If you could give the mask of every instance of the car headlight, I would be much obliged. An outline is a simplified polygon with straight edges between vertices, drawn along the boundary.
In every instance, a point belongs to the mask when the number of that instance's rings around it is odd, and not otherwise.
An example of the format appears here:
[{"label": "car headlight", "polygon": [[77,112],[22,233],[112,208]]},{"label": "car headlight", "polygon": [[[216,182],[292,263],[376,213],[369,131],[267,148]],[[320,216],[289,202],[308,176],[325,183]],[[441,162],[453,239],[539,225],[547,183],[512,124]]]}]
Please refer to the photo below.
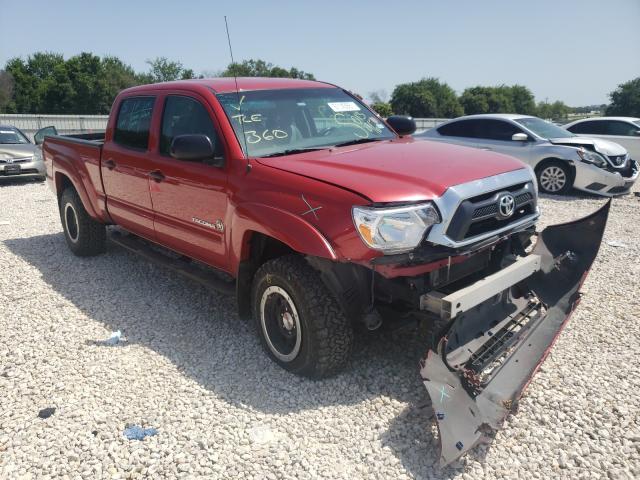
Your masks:
[{"label": "car headlight", "polygon": [[354,223],[362,239],[370,247],[388,254],[406,252],[418,246],[428,229],[433,225],[440,222],[440,217],[433,203],[429,202],[410,206],[377,208],[373,207],[353,207],[352,212]]},{"label": "car headlight", "polygon": [[43,159],[42,152],[40,148],[38,148],[34,151],[33,160],[34,161],[42,161]]},{"label": "car headlight", "polygon": [[593,151],[587,150],[583,148],[578,149],[578,154],[583,162],[592,164],[602,168],[606,166],[606,161],[602,155]]}]

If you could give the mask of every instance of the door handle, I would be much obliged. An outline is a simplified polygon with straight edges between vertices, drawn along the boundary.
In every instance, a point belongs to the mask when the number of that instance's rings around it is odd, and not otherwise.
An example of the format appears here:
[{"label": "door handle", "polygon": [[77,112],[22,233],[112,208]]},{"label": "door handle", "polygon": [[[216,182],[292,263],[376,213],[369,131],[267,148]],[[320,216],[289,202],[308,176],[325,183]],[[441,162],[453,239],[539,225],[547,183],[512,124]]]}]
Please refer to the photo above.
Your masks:
[{"label": "door handle", "polygon": [[162,172],[158,170],[155,170],[149,173],[149,177],[153,179],[155,182],[159,183],[163,181],[166,178]]},{"label": "door handle", "polygon": [[104,162],[103,163],[103,164],[107,169],[112,170],[116,167],[116,163],[111,159],[109,159]]}]

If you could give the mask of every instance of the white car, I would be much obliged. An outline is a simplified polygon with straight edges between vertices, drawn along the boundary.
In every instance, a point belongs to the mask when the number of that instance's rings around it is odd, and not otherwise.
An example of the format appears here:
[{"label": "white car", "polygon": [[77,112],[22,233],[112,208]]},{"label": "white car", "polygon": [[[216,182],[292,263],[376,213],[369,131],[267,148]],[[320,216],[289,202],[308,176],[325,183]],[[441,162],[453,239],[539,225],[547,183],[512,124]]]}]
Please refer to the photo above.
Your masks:
[{"label": "white car", "polygon": [[600,138],[612,141],[625,147],[631,157],[636,160],[640,160],[640,118],[634,117],[599,117],[574,121],[562,127],[569,131],[580,136],[588,135],[593,138]]},{"label": "white car", "polygon": [[499,152],[516,157],[534,169],[540,190],[545,193],[559,194],[568,192],[572,187],[587,192],[608,196],[627,194],[638,177],[638,163],[630,158],[625,148],[608,140],[580,137],[551,123],[536,117],[514,114],[483,114],[460,117],[446,122],[430,130],[413,136],[418,139],[439,141]]}]

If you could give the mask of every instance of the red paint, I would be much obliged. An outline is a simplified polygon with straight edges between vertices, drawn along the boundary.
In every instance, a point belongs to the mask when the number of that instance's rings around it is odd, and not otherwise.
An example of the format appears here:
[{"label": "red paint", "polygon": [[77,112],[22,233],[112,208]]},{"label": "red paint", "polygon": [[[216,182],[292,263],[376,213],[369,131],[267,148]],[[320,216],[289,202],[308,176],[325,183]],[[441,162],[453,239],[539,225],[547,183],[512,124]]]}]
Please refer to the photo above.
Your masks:
[{"label": "red paint", "polygon": [[[448,187],[524,167],[519,161],[498,154],[433,142],[418,142],[406,138],[270,159],[246,159],[215,93],[236,91],[233,78],[183,81],[135,87],[122,92],[114,103],[112,112],[117,112],[123,99],[132,96],[156,96],[147,151],[129,150],[113,142],[115,115],[110,116],[103,147],[70,141],[62,137],[47,138],[42,149],[54,188],[59,192],[64,176],[76,187],[89,214],[102,222],[119,224],[137,234],[235,275],[240,261],[248,256],[251,235],[257,232],[274,237],[300,253],[335,260],[366,264],[380,253],[367,247],[356,232],[351,215],[352,206],[379,202],[395,202],[427,200],[441,195]],[[225,166],[220,168],[192,162],[181,162],[158,152],[160,126],[164,100],[169,93],[191,96],[204,105],[215,124],[225,152]],[[283,79],[239,78],[239,89],[337,88],[329,84],[302,80]],[[376,268],[385,276],[411,275],[437,268],[441,263],[405,268],[390,265]],[[193,221],[194,217],[212,223],[221,220],[225,230],[219,231]],[[166,179],[158,184],[148,176],[157,169]],[[302,194],[313,207],[320,207],[315,218],[302,198]],[[105,168],[106,160],[114,160],[115,169]]]}]

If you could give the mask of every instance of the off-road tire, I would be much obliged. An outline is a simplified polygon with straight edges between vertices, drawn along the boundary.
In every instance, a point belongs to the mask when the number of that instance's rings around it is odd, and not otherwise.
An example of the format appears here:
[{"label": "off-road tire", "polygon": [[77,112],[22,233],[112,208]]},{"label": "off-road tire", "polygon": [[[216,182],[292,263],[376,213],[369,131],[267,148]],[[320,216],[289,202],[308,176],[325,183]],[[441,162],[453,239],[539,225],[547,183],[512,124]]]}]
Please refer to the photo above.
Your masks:
[{"label": "off-road tire", "polygon": [[[318,272],[311,267],[301,256],[288,255],[265,262],[254,276],[251,299],[253,318],[264,349],[273,360],[285,369],[293,373],[313,379],[325,378],[340,372],[347,364],[352,352],[354,338],[352,325],[335,299],[323,283]],[[291,361],[282,361],[270,350],[261,321],[261,303],[264,292],[271,286],[279,287],[289,295],[298,313],[302,340],[298,354]]]},{"label": "off-road tire", "polygon": [[[545,161],[536,168],[536,175],[539,191],[542,193],[556,195],[563,195],[568,193],[573,187],[574,177],[572,170],[566,163],[555,160],[548,161]],[[565,182],[561,188],[557,190],[551,190],[543,185],[544,181],[541,177],[550,170],[555,171],[560,171],[564,174]]]},{"label": "off-road tire", "polygon": [[[78,194],[74,189],[70,187],[64,190],[60,198],[59,207],[61,221],[64,233],[65,239],[69,248],[75,255],[80,257],[93,256],[104,253],[106,244],[106,226],[100,223],[91,218],[86,211]],[[69,214],[69,221],[65,218]],[[75,230],[72,226],[76,224]]]}]

